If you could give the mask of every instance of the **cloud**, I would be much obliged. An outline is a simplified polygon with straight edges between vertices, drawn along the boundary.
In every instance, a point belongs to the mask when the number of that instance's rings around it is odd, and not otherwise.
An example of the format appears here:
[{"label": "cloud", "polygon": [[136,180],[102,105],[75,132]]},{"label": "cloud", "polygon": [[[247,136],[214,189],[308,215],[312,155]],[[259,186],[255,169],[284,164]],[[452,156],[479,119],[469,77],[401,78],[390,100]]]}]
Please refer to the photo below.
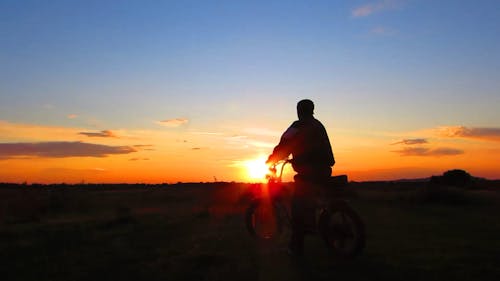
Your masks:
[{"label": "cloud", "polygon": [[108,172],[108,170],[104,168],[100,168],[98,167],[94,168],[80,169],[69,168],[57,167],[53,167],[51,168],[43,169],[42,171],[45,175],[45,173],[56,174],[60,175],[61,174],[77,174],[88,173],[86,174],[101,173]]},{"label": "cloud", "polygon": [[433,157],[450,156],[459,155],[464,153],[464,151],[462,150],[457,149],[453,148],[448,148],[444,147],[432,149],[424,147],[406,147],[400,150],[392,151],[393,152],[400,154],[400,156],[435,156]]},{"label": "cloud", "polygon": [[204,150],[202,151],[209,150],[212,148],[206,146],[204,147],[191,147],[190,149],[194,151],[199,151]]},{"label": "cloud", "polygon": [[272,148],[277,144],[273,143],[267,142],[264,141],[250,140],[249,139],[248,144],[258,148]]},{"label": "cloud", "polygon": [[398,142],[392,143],[391,145],[403,144],[406,145],[425,144],[428,143],[427,139],[422,138],[418,138],[416,139],[404,139]]},{"label": "cloud", "polygon": [[375,3],[367,4],[354,8],[351,12],[352,17],[365,17],[375,13],[390,9],[392,9],[398,6],[400,2],[401,1],[393,0],[383,0]]},{"label": "cloud", "polygon": [[247,128],[243,130],[245,133],[253,135],[262,136],[277,137],[281,136],[282,133],[278,131],[271,130],[266,128]]},{"label": "cloud", "polygon": [[392,29],[389,29],[385,27],[379,26],[372,28],[370,31],[371,34],[375,35],[384,36],[388,36],[396,34],[396,31]]},{"label": "cloud", "polygon": [[147,161],[151,159],[148,158],[133,158],[129,159],[129,161]]},{"label": "cloud", "polygon": [[194,132],[190,132],[190,134],[199,135],[218,136],[221,136],[225,134],[218,132],[206,132],[196,131]]},{"label": "cloud", "polygon": [[500,141],[500,128],[488,127],[476,127],[454,126],[449,126],[445,127],[439,127],[437,130],[437,134],[441,136],[455,138],[468,138],[485,140],[496,141]]},{"label": "cloud", "polygon": [[36,143],[0,143],[0,159],[23,158],[31,158],[35,157],[52,158],[81,157],[106,157],[115,154],[127,154],[138,151],[134,148],[129,146],[112,146],[97,144],[78,142],[38,142]]},{"label": "cloud", "polygon": [[67,115],[67,118],[70,119],[74,119],[78,117],[78,115],[76,114],[71,114]]},{"label": "cloud", "polygon": [[183,125],[188,123],[189,121],[188,119],[184,118],[174,118],[176,119],[171,119],[155,122],[158,124],[162,126],[173,128],[182,126]]},{"label": "cloud", "polygon": [[153,145],[133,145],[132,147],[137,149],[140,150],[153,151],[155,150]]},{"label": "cloud", "polygon": [[107,138],[109,137],[114,138],[118,137],[111,131],[107,130],[103,130],[99,132],[80,132],[79,134],[88,136],[89,137],[102,137]]},{"label": "cloud", "polygon": [[269,142],[256,139],[248,137],[249,136],[239,135],[234,135],[236,136],[226,137],[226,140],[225,138],[227,144],[241,148],[247,148],[251,147],[260,148],[272,148],[277,144]]},{"label": "cloud", "polygon": [[369,4],[368,5],[364,5],[356,8],[352,10],[352,16],[357,17],[362,17],[367,16],[371,14],[375,11],[375,7],[372,6],[374,5]]}]

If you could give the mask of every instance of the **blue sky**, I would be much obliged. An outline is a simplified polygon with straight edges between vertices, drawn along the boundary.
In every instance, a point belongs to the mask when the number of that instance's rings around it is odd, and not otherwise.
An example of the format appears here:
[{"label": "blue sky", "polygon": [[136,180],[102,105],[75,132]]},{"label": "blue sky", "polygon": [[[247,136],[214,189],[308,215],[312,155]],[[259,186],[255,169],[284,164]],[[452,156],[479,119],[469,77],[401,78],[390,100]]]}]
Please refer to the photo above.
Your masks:
[{"label": "blue sky", "polygon": [[500,87],[500,1],[375,0],[371,1],[0,1],[0,120],[15,123],[88,128],[97,130],[120,129],[158,129],[157,121],[178,118],[189,120],[182,130],[199,131],[222,131],[239,134],[238,127],[259,127],[281,131],[295,118],[295,103],[306,96],[317,103],[317,114],[333,130],[358,135],[423,130],[440,126],[499,127]]},{"label": "blue sky", "polygon": [[[16,103],[14,111],[25,106],[34,116],[15,116],[32,122],[41,117],[30,109],[45,104],[92,114],[91,108],[103,118],[113,118],[104,112],[113,103],[119,108],[130,107],[146,117],[147,111],[157,114],[170,111],[173,115],[186,113],[179,108],[195,106],[192,100],[198,100],[203,106],[209,103],[215,107],[247,95],[253,96],[255,106],[265,97],[269,103],[282,99],[311,95],[335,104],[342,102],[362,103],[367,101],[373,107],[389,110],[393,105],[414,110],[424,107],[433,99],[439,103],[458,103],[484,113],[493,100],[498,105],[500,49],[500,4],[496,1],[274,1],[122,1],[2,1],[2,65],[1,97],[6,111]],[[355,17],[355,9],[372,4],[373,13]],[[489,117],[479,122],[490,123]]]}]

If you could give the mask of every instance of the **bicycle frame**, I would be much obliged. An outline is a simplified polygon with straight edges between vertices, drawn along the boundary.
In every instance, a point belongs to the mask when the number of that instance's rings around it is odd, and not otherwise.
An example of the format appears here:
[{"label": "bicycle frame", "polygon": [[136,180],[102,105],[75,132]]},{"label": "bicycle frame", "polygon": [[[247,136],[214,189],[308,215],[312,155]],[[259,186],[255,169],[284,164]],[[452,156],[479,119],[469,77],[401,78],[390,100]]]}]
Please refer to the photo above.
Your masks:
[{"label": "bicycle frame", "polygon": [[[275,206],[278,208],[284,208],[284,212],[286,224],[290,226],[292,221],[291,214],[291,207],[289,203],[285,203],[281,195],[281,191],[274,192],[273,188],[279,190],[283,188],[282,178],[284,169],[286,165],[291,163],[292,159],[285,159],[274,163],[269,169],[270,173],[266,177],[268,180],[268,189],[271,201],[276,205],[278,204],[282,206]],[[321,214],[326,211],[330,208],[344,208],[348,207],[348,203],[342,199],[323,198],[320,196],[316,196],[314,204],[315,214],[315,218],[313,224],[314,228],[316,228],[318,219]],[[309,229],[309,232],[316,232],[316,229]],[[277,166],[281,165],[278,173]]]},{"label": "bicycle frame", "polygon": [[[318,234],[322,237],[326,244],[328,249],[338,256],[346,258],[351,258],[361,253],[365,245],[365,232],[363,222],[359,216],[349,205],[345,199],[338,198],[338,193],[331,197],[326,191],[324,196],[317,196],[315,202],[315,215],[314,220],[311,225],[306,225],[305,233],[312,234]],[[292,160],[286,159],[274,163],[269,169],[270,173],[266,176],[268,181],[261,190],[262,193],[254,198],[245,213],[245,222],[248,230],[252,236],[265,241],[274,240],[287,228],[291,230],[292,223],[291,208],[290,200],[283,198],[282,191],[286,185],[282,183],[282,178],[284,167]],[[274,211],[275,221],[276,225],[275,232],[266,232],[265,227],[259,223],[262,220],[256,214],[259,209],[265,204],[271,204]],[[331,185],[337,187],[347,184],[347,175],[342,175],[332,178],[337,179],[326,186]],[[277,167],[282,164],[279,170],[279,174]]]}]

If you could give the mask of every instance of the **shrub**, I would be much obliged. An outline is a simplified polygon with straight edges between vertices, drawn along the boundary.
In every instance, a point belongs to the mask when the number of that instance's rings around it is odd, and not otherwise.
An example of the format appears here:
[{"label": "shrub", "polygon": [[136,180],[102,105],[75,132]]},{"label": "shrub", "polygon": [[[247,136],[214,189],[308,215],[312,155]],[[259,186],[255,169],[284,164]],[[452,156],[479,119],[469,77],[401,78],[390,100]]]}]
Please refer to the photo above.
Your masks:
[{"label": "shrub", "polygon": [[467,187],[471,186],[472,182],[472,177],[470,174],[463,170],[457,169],[453,169],[455,170],[450,170],[445,172],[442,176],[432,176],[431,181],[432,184],[445,185],[449,186],[462,187]]}]

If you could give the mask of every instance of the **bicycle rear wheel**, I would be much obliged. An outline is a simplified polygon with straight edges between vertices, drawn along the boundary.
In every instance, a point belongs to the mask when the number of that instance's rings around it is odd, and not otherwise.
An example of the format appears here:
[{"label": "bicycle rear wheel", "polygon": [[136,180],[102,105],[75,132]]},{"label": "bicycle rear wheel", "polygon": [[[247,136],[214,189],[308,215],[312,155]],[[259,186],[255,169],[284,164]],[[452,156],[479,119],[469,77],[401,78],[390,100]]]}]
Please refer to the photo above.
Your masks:
[{"label": "bicycle rear wheel", "polygon": [[268,241],[276,239],[282,235],[287,223],[287,216],[285,206],[280,201],[273,202],[269,202],[259,199],[253,201],[246,211],[245,218],[246,227],[252,237],[261,240]]},{"label": "bicycle rear wheel", "polygon": [[337,256],[345,258],[353,258],[361,253],[365,246],[365,230],[363,222],[357,213],[345,203],[340,204],[336,204],[321,213],[319,220],[319,230],[322,237],[326,244],[327,248]]}]

